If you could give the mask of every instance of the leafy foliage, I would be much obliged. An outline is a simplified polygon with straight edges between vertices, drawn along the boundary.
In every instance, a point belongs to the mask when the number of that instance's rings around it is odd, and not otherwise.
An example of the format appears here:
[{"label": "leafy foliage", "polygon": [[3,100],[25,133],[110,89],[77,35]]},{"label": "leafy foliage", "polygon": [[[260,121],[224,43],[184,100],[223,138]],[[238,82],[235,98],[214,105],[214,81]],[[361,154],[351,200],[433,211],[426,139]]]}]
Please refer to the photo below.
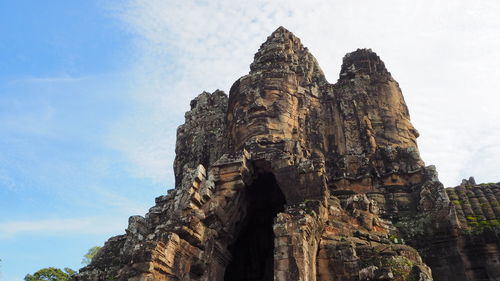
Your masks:
[{"label": "leafy foliage", "polygon": [[32,275],[30,274],[26,275],[24,279],[26,281],[68,281],[70,278],[72,274],[76,273],[75,271],[69,268],[65,268],[64,271],[58,268],[50,267],[48,268],[44,268],[39,270]]},{"label": "leafy foliage", "polygon": [[89,265],[92,260],[94,257],[99,251],[102,247],[98,246],[94,246],[88,250],[87,254],[85,254],[83,260],[82,259],[82,264]]},{"label": "leafy foliage", "polygon": [[472,234],[478,234],[483,232],[484,231],[489,230],[493,230],[496,228],[500,226],[500,220],[479,220],[478,217],[474,216],[468,216],[466,217],[469,228],[469,232]]},{"label": "leafy foliage", "polygon": [[[26,281],[69,281],[72,275],[76,274],[76,272],[70,268],[65,268],[62,270],[58,268],[53,267],[44,268],[39,270],[32,275],[31,274],[27,274],[24,279]],[[85,254],[82,263],[89,264],[94,256],[95,256],[102,247],[96,246],[88,250],[87,254]]]},{"label": "leafy foliage", "polygon": [[[72,275],[76,274],[76,272],[70,268],[64,268],[64,270],[59,269],[54,267],[44,268],[39,270],[32,275],[31,274],[27,274],[24,279],[26,281],[69,281]],[[98,253],[101,248],[102,247],[96,246],[88,250],[87,254],[85,254],[82,263],[85,264],[89,264],[97,253]],[[1,263],[1,258],[0,261]]]}]

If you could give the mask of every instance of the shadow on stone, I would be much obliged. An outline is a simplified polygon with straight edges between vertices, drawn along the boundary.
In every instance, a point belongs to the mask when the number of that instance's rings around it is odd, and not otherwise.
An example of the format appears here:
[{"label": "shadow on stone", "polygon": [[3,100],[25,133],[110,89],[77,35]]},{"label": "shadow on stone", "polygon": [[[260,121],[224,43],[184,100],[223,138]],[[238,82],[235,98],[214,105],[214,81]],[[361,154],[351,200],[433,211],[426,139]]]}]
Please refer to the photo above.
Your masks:
[{"label": "shadow on stone", "polygon": [[259,175],[247,189],[246,199],[246,209],[247,213],[238,230],[239,232],[235,241],[229,248],[232,258],[226,269],[224,281],[269,281],[273,280],[273,261],[274,243],[273,222],[277,214],[284,210],[285,198],[272,174],[268,173]]}]

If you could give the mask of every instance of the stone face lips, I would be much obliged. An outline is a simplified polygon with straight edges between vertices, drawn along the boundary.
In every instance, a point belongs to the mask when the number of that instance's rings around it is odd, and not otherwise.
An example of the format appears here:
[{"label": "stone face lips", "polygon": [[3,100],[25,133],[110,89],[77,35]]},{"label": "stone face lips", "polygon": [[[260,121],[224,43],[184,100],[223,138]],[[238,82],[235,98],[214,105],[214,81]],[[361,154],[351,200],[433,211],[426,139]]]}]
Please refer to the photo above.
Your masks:
[{"label": "stone face lips", "polygon": [[444,189],[433,166],[426,167],[420,157],[416,141],[418,133],[412,125],[400,88],[378,56],[366,48],[345,55],[337,84],[331,84],[326,80],[316,60],[292,33],[281,26],[268,37],[256,54],[249,73],[234,82],[228,98],[223,92],[203,93],[193,100],[185,122],[177,131],[176,158],[174,164],[176,186],[168,195],[159,197],[145,217],[131,216],[126,234],[110,239],[88,267],[83,268],[73,280],[129,280],[269,281],[426,280],[498,280],[500,274],[498,242],[497,185],[475,188],[470,181],[455,189]]}]

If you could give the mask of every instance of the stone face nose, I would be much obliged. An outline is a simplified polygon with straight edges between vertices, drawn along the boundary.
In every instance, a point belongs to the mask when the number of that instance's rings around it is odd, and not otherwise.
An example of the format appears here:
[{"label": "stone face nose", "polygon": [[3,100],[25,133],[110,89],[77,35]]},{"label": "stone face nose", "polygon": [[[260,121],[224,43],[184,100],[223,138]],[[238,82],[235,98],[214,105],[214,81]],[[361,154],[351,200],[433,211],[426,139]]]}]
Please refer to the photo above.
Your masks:
[{"label": "stone face nose", "polygon": [[263,111],[267,110],[267,107],[264,106],[262,102],[263,101],[256,100],[249,108],[249,110],[247,111],[249,114],[261,111]]}]

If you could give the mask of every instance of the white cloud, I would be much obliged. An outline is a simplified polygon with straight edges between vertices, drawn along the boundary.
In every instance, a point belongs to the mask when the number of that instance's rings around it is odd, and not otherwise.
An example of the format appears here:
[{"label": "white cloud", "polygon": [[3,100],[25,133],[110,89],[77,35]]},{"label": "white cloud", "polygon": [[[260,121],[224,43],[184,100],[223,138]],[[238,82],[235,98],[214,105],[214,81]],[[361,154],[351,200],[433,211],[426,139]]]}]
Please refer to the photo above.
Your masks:
[{"label": "white cloud", "polygon": [[424,0],[409,2],[395,0],[383,1],[300,1],[296,0],[262,1],[201,1],[129,0],[118,9],[119,16],[129,30],[136,35],[137,63],[133,69],[131,82],[136,86],[130,91],[140,105],[137,113],[126,120],[111,135],[109,141],[113,147],[122,151],[135,163],[137,175],[164,181],[171,178],[176,126],[182,122],[183,112],[188,109],[189,100],[204,90],[212,91],[219,88],[227,92],[234,81],[248,72],[248,67],[259,46],[273,30],[282,25],[296,34],[316,57],[331,82],[336,81],[343,55],[358,48],[369,47],[378,53],[401,86],[412,115],[413,121],[422,136],[419,141],[422,155],[427,164],[436,164],[442,181],[447,185],[453,185],[473,173],[478,181],[500,181],[500,133],[497,123],[500,118],[499,80],[497,67],[500,63],[500,16],[500,4],[495,1],[438,1]]},{"label": "white cloud", "polygon": [[60,235],[62,236],[72,234],[104,234],[111,235],[123,232],[126,227],[125,222],[109,217],[86,217],[84,218],[54,219],[31,220],[19,221],[12,221],[0,222],[0,239],[5,239],[12,238],[19,235],[29,234],[44,235]]}]

